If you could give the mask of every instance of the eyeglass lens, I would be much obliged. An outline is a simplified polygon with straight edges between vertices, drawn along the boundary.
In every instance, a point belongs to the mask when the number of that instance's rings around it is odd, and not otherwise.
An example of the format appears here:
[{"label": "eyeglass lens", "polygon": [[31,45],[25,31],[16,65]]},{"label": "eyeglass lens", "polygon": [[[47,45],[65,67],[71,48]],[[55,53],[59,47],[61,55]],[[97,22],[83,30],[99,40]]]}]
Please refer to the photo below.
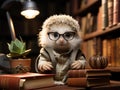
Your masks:
[{"label": "eyeglass lens", "polygon": [[75,32],[65,32],[64,34],[60,34],[57,32],[49,32],[48,35],[51,40],[58,40],[60,37],[61,36],[66,40],[72,40],[74,38]]}]

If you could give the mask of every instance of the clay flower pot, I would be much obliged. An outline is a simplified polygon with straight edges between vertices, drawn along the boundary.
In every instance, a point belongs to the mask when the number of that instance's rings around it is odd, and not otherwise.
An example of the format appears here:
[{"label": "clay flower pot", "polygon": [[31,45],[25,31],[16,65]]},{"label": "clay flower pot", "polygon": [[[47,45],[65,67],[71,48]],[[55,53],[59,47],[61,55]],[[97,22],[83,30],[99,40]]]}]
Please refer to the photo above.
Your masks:
[{"label": "clay flower pot", "polygon": [[30,71],[31,69],[31,59],[11,59],[10,62],[11,69],[11,73],[25,73]]},{"label": "clay flower pot", "polygon": [[7,57],[10,58],[11,72],[12,73],[22,73],[29,72],[31,69],[31,59],[29,59],[28,60],[27,55],[30,53],[31,49],[26,49],[26,45],[25,41],[24,43],[22,39],[20,40],[16,38],[16,39],[11,41],[11,43],[8,43],[9,54],[7,54]]}]

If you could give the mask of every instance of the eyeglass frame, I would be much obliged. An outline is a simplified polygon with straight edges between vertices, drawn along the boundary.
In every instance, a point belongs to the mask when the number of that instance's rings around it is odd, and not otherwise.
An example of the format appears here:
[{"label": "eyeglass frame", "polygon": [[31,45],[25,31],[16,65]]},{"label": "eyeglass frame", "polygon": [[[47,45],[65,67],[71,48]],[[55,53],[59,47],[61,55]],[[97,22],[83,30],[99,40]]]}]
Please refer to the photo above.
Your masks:
[{"label": "eyeglass frame", "polygon": [[[74,32],[66,32],[62,34],[59,34],[58,32],[49,32],[47,33],[50,40],[57,41],[61,36],[67,41],[72,40],[74,38],[76,33]],[[55,39],[55,40],[50,37],[50,34],[52,33],[57,33],[59,35],[57,39]],[[65,36],[66,33],[72,33],[72,35],[73,35],[71,39],[66,39]]]}]

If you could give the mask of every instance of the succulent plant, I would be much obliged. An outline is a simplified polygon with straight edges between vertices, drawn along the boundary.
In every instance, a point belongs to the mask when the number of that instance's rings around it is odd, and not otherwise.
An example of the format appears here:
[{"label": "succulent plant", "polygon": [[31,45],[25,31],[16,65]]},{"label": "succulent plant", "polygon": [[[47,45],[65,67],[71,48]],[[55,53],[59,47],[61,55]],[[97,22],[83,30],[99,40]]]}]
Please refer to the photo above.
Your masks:
[{"label": "succulent plant", "polygon": [[26,55],[32,50],[30,49],[26,50],[26,43],[21,40],[23,39],[20,40],[16,38],[13,42],[12,40],[11,43],[8,43],[8,48],[10,52],[8,52],[10,53],[6,55],[10,58],[26,58]]}]

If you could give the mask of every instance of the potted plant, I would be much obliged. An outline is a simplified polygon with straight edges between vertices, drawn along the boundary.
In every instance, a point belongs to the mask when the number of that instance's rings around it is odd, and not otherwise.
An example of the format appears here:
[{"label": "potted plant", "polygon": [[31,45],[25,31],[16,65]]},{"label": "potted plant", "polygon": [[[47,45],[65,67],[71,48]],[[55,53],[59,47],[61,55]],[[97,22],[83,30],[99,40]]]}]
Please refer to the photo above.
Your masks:
[{"label": "potted plant", "polygon": [[8,43],[9,54],[7,54],[7,57],[10,58],[10,62],[11,68],[12,73],[20,73],[29,72],[31,68],[31,59],[29,58],[27,58],[27,56],[31,50],[31,49],[26,50],[26,45],[25,41],[24,43],[22,39],[20,40],[16,38],[13,42],[12,40],[11,43]]}]

